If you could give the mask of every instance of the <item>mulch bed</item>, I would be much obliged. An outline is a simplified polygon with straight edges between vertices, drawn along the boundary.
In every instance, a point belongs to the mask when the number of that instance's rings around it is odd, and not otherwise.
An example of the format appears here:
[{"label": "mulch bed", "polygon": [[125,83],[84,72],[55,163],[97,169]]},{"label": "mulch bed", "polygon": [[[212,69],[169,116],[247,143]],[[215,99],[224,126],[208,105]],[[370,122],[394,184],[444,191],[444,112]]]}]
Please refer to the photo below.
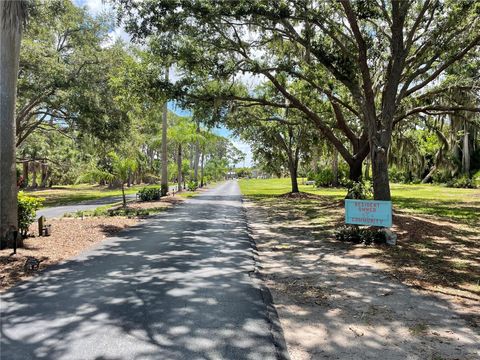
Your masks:
[{"label": "mulch bed", "polygon": [[[31,236],[24,240],[24,247],[18,249],[16,255],[12,255],[12,249],[0,250],[0,292],[10,288],[18,282],[29,278],[37,271],[71,258],[79,254],[108,237],[113,235],[126,228],[134,225],[141,221],[138,217],[108,216],[104,217],[66,218],[48,220],[47,223],[51,225],[52,233],[49,237],[38,237],[38,228],[36,224],[32,224],[29,232]],[[142,210],[167,208],[186,200],[178,195],[165,197],[158,201],[141,202],[137,201],[128,203],[128,208],[134,210]],[[24,264],[29,257],[33,257],[41,261],[39,269],[34,271],[24,271]]]},{"label": "mulch bed", "polygon": [[45,237],[39,237],[37,228],[34,224],[30,228],[30,233],[32,236],[24,240],[24,247],[17,249],[17,254],[11,256],[13,249],[6,249],[0,250],[0,292],[9,288],[19,281],[24,280],[32,276],[35,273],[31,271],[24,271],[24,264],[28,257],[33,257],[42,261],[39,266],[39,270],[73,257],[109,236],[111,236],[120,231],[139,222],[139,219],[129,219],[125,217],[102,217],[100,218],[73,218],[53,219],[48,222],[51,226],[52,232],[51,236]]}]

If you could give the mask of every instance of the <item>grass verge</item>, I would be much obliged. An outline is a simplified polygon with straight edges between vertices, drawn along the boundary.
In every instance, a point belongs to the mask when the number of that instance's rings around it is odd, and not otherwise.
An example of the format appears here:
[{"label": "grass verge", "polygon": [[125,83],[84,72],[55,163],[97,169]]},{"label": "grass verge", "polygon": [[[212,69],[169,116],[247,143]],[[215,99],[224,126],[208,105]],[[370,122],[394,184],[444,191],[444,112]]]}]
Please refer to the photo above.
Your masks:
[{"label": "grass verge", "polygon": [[[81,184],[77,185],[57,186],[46,189],[30,190],[26,190],[26,193],[31,196],[45,198],[43,205],[46,207],[59,206],[82,202],[83,201],[99,199],[107,197],[119,196],[123,195],[121,189],[111,189],[105,186],[92,185],[86,184]],[[146,185],[135,185],[125,190],[125,194],[134,194]]]},{"label": "grass verge", "polygon": [[[475,300],[480,300],[480,230],[473,225],[478,223],[480,210],[480,190],[444,188],[439,186],[425,185],[394,185],[392,187],[395,210],[393,230],[398,234],[398,245],[393,247],[382,246],[365,248],[352,246],[365,261],[371,260],[380,262],[385,265],[390,273],[406,283],[430,290]],[[308,234],[302,234],[302,229],[296,229],[298,236],[312,236],[320,242],[334,242],[334,230],[343,224],[343,205],[342,201],[345,191],[341,189],[314,189],[310,186],[301,186],[301,190],[308,193],[295,196],[286,194],[290,189],[288,179],[268,179],[266,180],[243,180],[239,182],[243,194],[258,206],[267,209],[269,214],[269,222],[277,224],[277,230],[288,233],[295,229],[289,224],[300,221],[305,224],[304,229],[310,229]],[[295,244],[288,244],[288,248],[295,248]]]}]

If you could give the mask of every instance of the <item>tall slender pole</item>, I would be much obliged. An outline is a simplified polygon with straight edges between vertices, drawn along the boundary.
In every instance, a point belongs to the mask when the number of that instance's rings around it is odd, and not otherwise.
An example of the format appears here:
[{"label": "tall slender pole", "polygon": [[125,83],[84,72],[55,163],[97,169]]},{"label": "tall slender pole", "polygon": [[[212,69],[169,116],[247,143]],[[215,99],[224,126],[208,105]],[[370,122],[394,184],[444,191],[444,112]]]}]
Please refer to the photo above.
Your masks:
[{"label": "tall slender pole", "polygon": [[[168,123],[167,125],[168,106],[167,108],[168,103],[168,99],[166,97],[163,105],[162,122],[162,150],[161,157],[162,163],[161,186],[161,195],[166,196],[168,192],[168,172],[167,167],[168,169],[167,148],[167,129]],[[168,82],[169,80],[169,68],[170,67],[166,66],[165,71],[165,81]]]}]

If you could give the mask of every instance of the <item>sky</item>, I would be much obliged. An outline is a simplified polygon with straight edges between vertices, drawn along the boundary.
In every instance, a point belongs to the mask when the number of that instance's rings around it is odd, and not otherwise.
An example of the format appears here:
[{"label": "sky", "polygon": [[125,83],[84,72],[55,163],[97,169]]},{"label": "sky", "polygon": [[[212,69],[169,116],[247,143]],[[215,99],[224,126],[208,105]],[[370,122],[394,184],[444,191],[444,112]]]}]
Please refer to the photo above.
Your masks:
[{"label": "sky", "polygon": [[[250,147],[247,143],[232,135],[231,131],[224,127],[221,127],[213,130],[217,134],[229,138],[235,147],[245,153],[246,155],[245,161],[237,165],[237,167],[249,166],[253,166],[252,152]],[[112,9],[110,5],[101,0],[72,0],[76,5],[81,7],[85,6],[94,17],[104,11],[108,11]],[[117,27],[112,30],[110,34],[112,43],[114,43],[116,39],[120,38],[126,42],[130,42],[130,36],[126,33],[122,27]],[[181,116],[187,116],[191,115],[190,111],[188,110],[177,107],[172,101],[168,107],[172,111]],[[255,82],[257,79],[247,78],[246,77],[245,82]]]}]

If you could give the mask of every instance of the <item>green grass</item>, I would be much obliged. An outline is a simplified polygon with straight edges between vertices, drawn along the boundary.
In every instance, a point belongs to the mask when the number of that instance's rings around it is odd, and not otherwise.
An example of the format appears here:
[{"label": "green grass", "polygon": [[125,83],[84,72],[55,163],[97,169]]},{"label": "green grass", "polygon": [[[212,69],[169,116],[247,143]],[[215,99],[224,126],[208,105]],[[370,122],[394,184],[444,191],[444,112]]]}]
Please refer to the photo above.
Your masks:
[{"label": "green grass", "polygon": [[[46,198],[42,206],[48,207],[65,205],[90,200],[100,199],[105,197],[118,196],[122,195],[121,189],[109,189],[108,187],[95,185],[83,184],[76,185],[56,186],[48,189],[32,190],[26,191],[27,195]],[[135,185],[125,190],[125,194],[134,194],[140,189],[144,187],[144,185]]]},{"label": "green grass", "polygon": [[[480,295],[479,277],[480,269],[478,265],[480,233],[478,227],[480,212],[480,189],[459,189],[433,185],[414,185],[392,184],[392,197],[397,216],[394,220],[395,230],[398,236],[398,246],[373,248],[360,256],[367,258],[373,258],[387,265],[387,270],[403,281],[434,291],[477,299]],[[254,203],[256,208],[261,211],[267,224],[273,224],[272,231],[276,232],[279,240],[283,234],[316,239],[321,243],[326,241],[333,246],[341,246],[334,240],[334,233],[343,223],[343,211],[340,199],[344,198],[347,190],[329,188],[315,189],[311,186],[299,185],[302,191],[318,195],[321,197],[295,196],[277,196],[290,192],[290,179],[270,179],[262,180],[239,180],[242,193]],[[426,331],[421,324],[412,327],[411,331],[414,335]],[[446,218],[451,222],[440,222]]]},{"label": "green grass", "polygon": [[175,194],[176,197],[177,195],[184,198],[190,198],[195,196],[199,194],[199,192],[197,191],[183,191]]},{"label": "green grass", "polygon": [[[395,184],[391,184],[392,199],[394,207],[414,214],[431,215],[450,219],[459,222],[471,225],[477,224],[480,220],[480,189],[466,189],[450,188],[438,185],[424,184],[415,185]],[[291,190],[290,183],[290,179],[286,178],[280,179],[251,179],[239,181],[242,193],[247,196],[255,198],[261,198],[270,197],[287,193]],[[346,194],[346,190],[342,188],[323,188],[317,189],[313,186],[302,185],[302,180],[299,178],[299,187],[301,191],[332,198],[332,200],[338,200],[344,198]]]}]

